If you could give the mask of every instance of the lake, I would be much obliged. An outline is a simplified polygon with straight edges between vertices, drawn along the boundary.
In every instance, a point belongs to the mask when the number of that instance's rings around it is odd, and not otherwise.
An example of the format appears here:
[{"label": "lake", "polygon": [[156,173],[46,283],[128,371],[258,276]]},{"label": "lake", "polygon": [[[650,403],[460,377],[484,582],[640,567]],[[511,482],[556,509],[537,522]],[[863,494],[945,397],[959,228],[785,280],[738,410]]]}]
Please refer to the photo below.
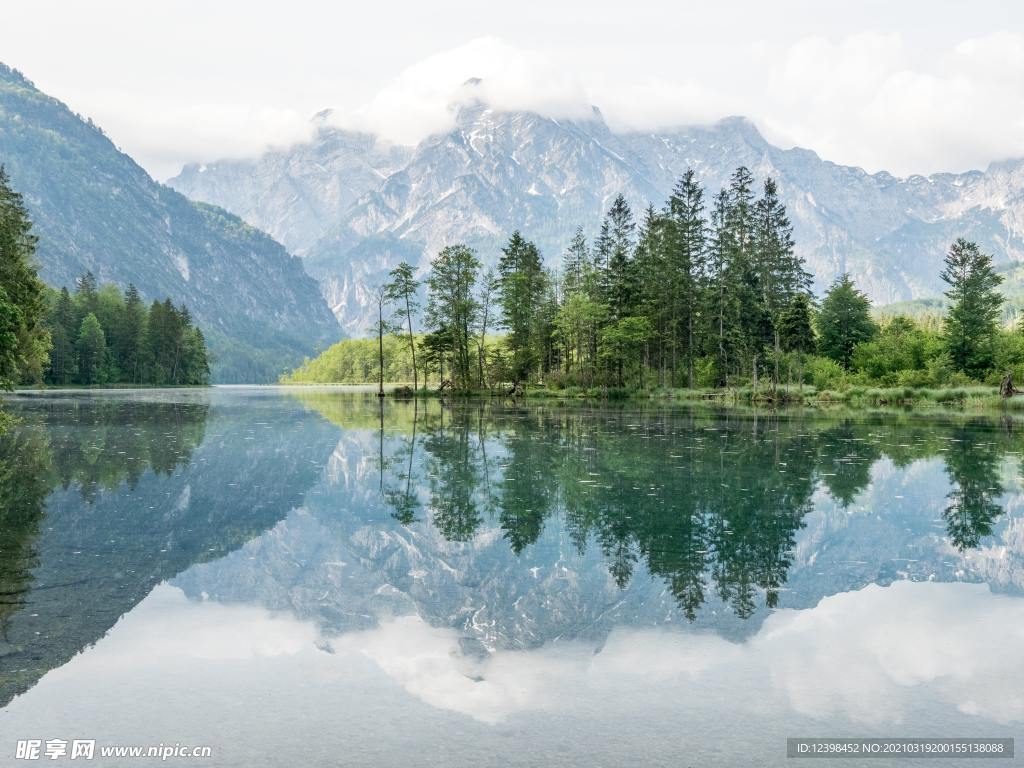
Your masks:
[{"label": "lake", "polygon": [[[212,757],[166,762],[221,766],[686,766],[787,765],[787,737],[1018,737],[1024,735],[1024,500],[1021,459],[1024,422],[996,416],[889,412],[759,412],[737,409],[386,400],[327,389],[217,388],[208,390],[20,393],[4,402],[22,421],[0,440],[0,765],[15,765],[18,740],[96,740],[96,765],[140,765],[147,759],[99,757],[102,745],[209,745]],[[907,764],[878,758],[811,761],[810,765]]]}]

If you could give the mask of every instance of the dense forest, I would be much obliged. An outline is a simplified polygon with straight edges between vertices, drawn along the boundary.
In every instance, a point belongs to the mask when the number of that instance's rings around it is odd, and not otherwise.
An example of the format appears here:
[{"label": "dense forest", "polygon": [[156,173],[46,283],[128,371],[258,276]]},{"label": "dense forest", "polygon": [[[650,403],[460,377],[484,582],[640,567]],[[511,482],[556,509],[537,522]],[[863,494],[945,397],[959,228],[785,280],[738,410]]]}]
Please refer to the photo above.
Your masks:
[{"label": "dense forest", "polygon": [[46,324],[51,338],[49,364],[44,377],[45,383],[57,385],[79,384],[88,385],[120,383],[127,384],[192,385],[208,383],[209,378],[209,360],[202,331],[193,325],[187,306],[175,307],[169,298],[162,302],[155,301],[147,308],[134,286],[130,285],[123,293],[113,284],[99,285],[90,272],[78,280],[74,295],[64,288],[59,291],[47,290]]},{"label": "dense forest", "polygon": [[[460,391],[539,383],[551,388],[610,389],[752,387],[783,394],[794,385],[831,389],[859,384],[912,387],[997,383],[1005,373],[1024,374],[1024,332],[1001,326],[1000,280],[990,257],[962,238],[951,246],[942,275],[951,307],[946,316],[873,318],[870,303],[848,274],[838,277],[818,303],[811,290],[811,277],[794,247],[792,228],[774,180],[766,178],[758,191],[752,173],[742,166],[710,201],[692,169],[683,176],[660,211],[651,206],[638,219],[622,196],[615,198],[595,238],[579,229],[556,269],[548,269],[537,247],[516,232],[502,249],[496,270],[484,270],[475,251],[463,245],[447,246],[437,255],[425,280],[426,307],[416,302],[423,289],[407,263],[399,266],[378,293],[380,311],[377,376],[392,381],[444,380]],[[373,381],[366,363],[370,346],[359,340],[340,343],[286,378],[290,382]],[[382,338],[395,333],[406,339],[405,349]]]},{"label": "dense forest", "polygon": [[18,384],[43,382],[56,385],[143,384],[179,385],[208,383],[209,359],[202,331],[194,326],[186,306],[175,307],[169,299],[146,307],[138,291],[131,284],[123,294],[115,285],[100,285],[90,272],[81,277],[73,295],[65,288],[58,292],[46,287],[38,277],[34,260],[37,241],[20,194],[11,189],[6,174],[0,166],[0,389],[10,389]]}]

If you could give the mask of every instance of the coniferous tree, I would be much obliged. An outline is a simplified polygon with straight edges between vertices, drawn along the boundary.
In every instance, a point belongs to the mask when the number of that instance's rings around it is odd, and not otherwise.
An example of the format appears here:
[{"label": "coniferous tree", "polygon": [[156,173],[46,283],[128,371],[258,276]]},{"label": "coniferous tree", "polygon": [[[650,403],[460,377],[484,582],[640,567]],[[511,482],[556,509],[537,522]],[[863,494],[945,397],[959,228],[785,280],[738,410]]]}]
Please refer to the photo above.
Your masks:
[{"label": "coniferous tree", "polygon": [[98,281],[92,271],[86,271],[76,282],[76,289],[74,298],[77,315],[75,320],[79,325],[86,315],[99,313]]},{"label": "coniferous tree", "polygon": [[615,382],[622,384],[625,360],[617,355],[624,348],[620,340],[629,334],[619,333],[614,327],[619,321],[633,315],[639,298],[636,266],[634,258],[636,245],[635,240],[636,224],[631,210],[623,195],[619,194],[614,200],[605,218],[595,249],[599,266],[598,281],[601,301],[606,306],[607,324],[600,331],[602,336],[607,332],[613,333],[613,339],[597,341],[607,370],[614,373]]},{"label": "coniferous tree", "polygon": [[735,342],[739,352],[748,364],[756,387],[762,353],[770,336],[770,324],[758,278],[757,241],[757,227],[753,189],[754,179],[748,168],[741,166],[731,175],[728,195],[728,209],[726,218],[728,271],[730,275],[730,286],[738,311],[738,326],[734,331]]},{"label": "coniferous tree", "polygon": [[61,288],[61,290],[54,307],[53,318],[50,326],[57,325],[61,326],[69,337],[77,328],[75,314],[75,310],[71,296],[66,286]]},{"label": "coniferous tree", "polygon": [[[108,383],[185,385],[207,384],[209,380],[209,358],[203,332],[192,324],[191,314],[186,306],[175,307],[171,301],[155,302],[148,311],[133,284],[122,293],[112,284],[99,285],[92,275],[88,274],[78,281],[74,298],[65,287],[59,292],[47,289],[47,306],[46,324],[53,339],[45,381],[56,385]],[[104,341],[103,355],[96,353],[98,335],[90,320],[86,339],[82,339],[83,323],[92,314]],[[88,312],[75,322],[81,308],[95,305],[100,313]],[[81,354],[84,347],[88,359],[86,367],[82,367]],[[152,328],[149,321],[150,312],[153,316]]]},{"label": "coniferous tree", "polygon": [[637,278],[634,261],[636,223],[631,210],[624,196],[620,194],[614,200],[608,212],[599,242],[599,249],[602,254],[602,276],[601,283],[604,302],[608,303],[611,320],[617,320],[631,315],[638,297]]},{"label": "coniferous tree", "polygon": [[[694,360],[697,354],[697,336],[700,324],[700,308],[704,303],[702,285],[706,275],[708,252],[707,226],[704,217],[704,192],[693,170],[689,169],[679,181],[668,201],[667,212],[670,225],[667,241],[668,253],[666,258],[669,275],[665,283],[671,288],[667,301],[672,320],[673,354],[681,347],[685,358],[687,387],[694,387]],[[673,358],[673,375],[676,369],[676,362]]]},{"label": "coniferous tree", "polygon": [[708,246],[708,284],[705,294],[707,298],[707,317],[711,325],[711,335],[714,341],[709,344],[715,365],[716,386],[724,386],[728,383],[730,371],[737,365],[739,354],[740,300],[742,273],[734,257],[733,234],[730,225],[730,193],[724,189],[716,196],[710,219],[711,234]]},{"label": "coniferous tree", "polygon": [[870,315],[870,302],[866,296],[855,287],[849,274],[843,274],[833,282],[822,301],[817,320],[819,341],[818,345],[820,353],[840,364],[845,368],[849,368],[855,347],[860,343],[871,339],[877,334],[877,327]]},{"label": "coniferous tree", "polygon": [[796,353],[798,366],[798,381],[803,384],[803,368],[805,355],[813,353],[816,349],[816,344],[810,299],[806,293],[800,292],[793,297],[786,308],[782,312],[777,327],[777,331],[780,350],[789,353]]},{"label": "coniferous tree", "polygon": [[119,367],[125,380],[132,383],[140,383],[145,360],[146,312],[138,290],[130,283],[124,294],[124,325],[119,353]]},{"label": "coniferous tree", "polygon": [[811,279],[800,258],[795,255],[792,228],[784,206],[779,199],[777,185],[773,179],[767,178],[764,184],[764,193],[755,205],[754,271],[765,327],[770,327],[775,360],[773,381],[778,384],[778,369],[781,346],[779,325],[783,314],[797,295],[809,293]]},{"label": "coniferous tree", "polygon": [[55,324],[51,329],[51,344],[49,366],[47,380],[52,383],[60,385],[67,385],[72,383],[73,377],[77,370],[75,347],[70,338],[67,331],[63,325]]},{"label": "coniferous tree", "polygon": [[544,373],[557,370],[562,363],[561,358],[561,351],[557,343],[557,329],[556,324],[559,307],[559,297],[556,274],[545,270],[543,282],[543,293],[534,320],[531,334],[538,349],[542,369]]},{"label": "coniferous tree", "polygon": [[155,300],[149,307],[146,329],[145,347],[148,364],[147,379],[154,384],[168,384],[170,370],[168,350],[170,343],[171,329],[166,304]]},{"label": "coniferous tree", "polygon": [[1004,298],[998,290],[1003,278],[994,271],[991,257],[981,252],[977,245],[959,237],[952,246],[945,260],[945,267],[940,276],[950,287],[945,294],[952,304],[945,322],[944,336],[947,350],[957,370],[976,376],[992,366],[993,358],[993,343]]},{"label": "coniferous tree", "polygon": [[645,212],[638,234],[633,267],[636,277],[637,298],[632,314],[647,318],[651,332],[644,342],[644,366],[659,370],[660,384],[665,385],[667,350],[674,344],[674,339],[670,307],[673,294],[667,259],[668,253],[667,240],[670,234],[667,217],[657,212],[651,204]]},{"label": "coniferous tree", "polygon": [[503,250],[498,266],[498,297],[502,310],[502,324],[508,331],[506,342],[511,360],[513,380],[518,381],[528,378],[531,371],[536,370],[540,359],[539,343],[534,331],[535,318],[546,288],[546,278],[540,253],[535,244],[526,240],[516,230]]},{"label": "coniferous tree", "polygon": [[595,255],[588,246],[582,228],[578,228],[563,259],[563,271],[561,305],[553,320],[555,331],[563,343],[563,364],[566,375],[576,374],[585,383],[592,384],[597,345],[597,332],[602,316],[597,295],[597,283],[598,271],[595,264]]},{"label": "coniferous tree", "polygon": [[208,384],[210,375],[209,358],[203,333],[198,327],[191,327],[186,334],[183,346],[183,374],[181,384],[197,385]]},{"label": "coniferous tree", "polygon": [[786,352],[812,353],[816,350],[816,345],[810,300],[806,293],[798,293],[781,314],[778,329],[781,349]]},{"label": "coniferous tree", "polygon": [[78,369],[82,383],[88,385],[106,383],[107,351],[105,335],[95,314],[89,312],[82,321],[76,345],[78,360]]},{"label": "coniferous tree", "polygon": [[20,195],[11,188],[5,170],[0,165],[0,389],[9,389],[22,379],[40,381],[49,356],[50,339],[44,322],[46,309],[44,287],[37,275],[34,260],[37,239],[31,232],[31,222]]},{"label": "coniferous tree", "polygon": [[592,267],[589,247],[582,227],[578,227],[563,258],[562,275],[562,292],[564,298],[586,289],[586,282]]}]

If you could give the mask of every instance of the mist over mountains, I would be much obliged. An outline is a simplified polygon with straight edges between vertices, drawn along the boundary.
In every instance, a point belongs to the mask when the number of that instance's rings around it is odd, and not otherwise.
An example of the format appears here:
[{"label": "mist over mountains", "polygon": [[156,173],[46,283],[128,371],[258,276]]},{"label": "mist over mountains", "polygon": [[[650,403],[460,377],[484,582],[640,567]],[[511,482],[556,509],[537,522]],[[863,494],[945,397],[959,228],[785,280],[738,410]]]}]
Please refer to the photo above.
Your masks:
[{"label": "mist over mountains", "polygon": [[733,116],[707,126],[692,126],[652,133],[613,133],[596,107],[588,119],[555,119],[531,112],[501,112],[470,96],[455,110],[455,127],[410,147],[387,145],[371,136],[334,127],[328,113],[317,115],[315,139],[256,158],[186,166],[169,184],[191,198],[219,205],[274,236],[302,258],[345,330],[358,336],[370,326],[370,292],[402,258],[424,271],[440,247],[462,241],[478,249],[484,264],[493,264],[505,239],[516,229],[537,242],[551,266],[556,264],[578,225],[593,235],[614,195],[623,192],[639,216],[649,203],[660,207],[681,174],[692,166],[712,196],[738,165],[747,165],[757,177],[775,176],[793,222],[798,251],[806,258],[819,292],[837,275],[848,270],[876,304],[928,297],[941,294],[940,265],[949,244],[959,235],[975,240],[1009,271],[1024,257],[1024,161],[997,162],[984,171],[901,178],[831,163],[806,148],[781,149],[767,142],[750,120]]},{"label": "mist over mountains", "polygon": [[0,67],[0,157],[17,189],[24,194],[40,240],[38,255],[42,277],[53,286],[68,285],[88,269],[104,282],[135,283],[147,300],[169,296],[190,306],[214,353],[215,381],[268,381],[343,333],[361,335],[371,326],[371,291],[400,260],[409,260],[423,275],[438,249],[458,241],[476,247],[484,264],[495,264],[501,246],[516,228],[539,244],[550,266],[556,265],[577,226],[594,235],[612,198],[622,191],[639,217],[650,202],[659,207],[686,168],[696,169],[710,199],[738,165],[747,165],[757,177],[775,176],[794,226],[797,249],[806,258],[819,292],[837,275],[847,270],[877,304],[940,295],[939,265],[957,235],[978,241],[1008,276],[1007,292],[1016,291],[1024,277],[1024,160],[997,161],[983,171],[902,178],[832,163],[805,149],[781,149],[768,142],[750,121],[734,116],[709,125],[652,132],[614,132],[596,107],[587,118],[558,119],[527,111],[496,111],[474,95],[479,84],[469,80],[454,111],[454,127],[411,146],[390,145],[371,135],[340,128],[327,110],[314,117],[315,138],[250,159],[188,165],[165,186],[157,184],[95,126],[36,88],[15,70]]}]

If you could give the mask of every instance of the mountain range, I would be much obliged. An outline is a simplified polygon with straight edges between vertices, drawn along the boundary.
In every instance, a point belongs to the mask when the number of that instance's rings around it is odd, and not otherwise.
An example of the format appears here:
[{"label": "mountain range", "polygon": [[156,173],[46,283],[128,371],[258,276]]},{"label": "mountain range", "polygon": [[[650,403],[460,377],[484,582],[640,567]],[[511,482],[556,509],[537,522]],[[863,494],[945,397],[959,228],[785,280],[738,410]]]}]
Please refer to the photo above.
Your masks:
[{"label": "mountain range", "polygon": [[214,381],[274,382],[282,370],[341,336],[339,326],[301,262],[272,238],[219,207],[191,201],[178,192],[156,182],[127,155],[117,149],[98,127],[42,92],[18,72],[0,64],[0,163],[7,169],[13,187],[23,195],[39,239],[37,255],[41,277],[51,286],[73,288],[76,279],[88,270],[100,279],[124,286],[133,282],[147,300],[170,298],[177,304],[186,304],[207,337],[212,354]]},{"label": "mountain range", "polygon": [[808,149],[781,149],[768,142],[748,119],[731,117],[714,124],[649,133],[611,131],[596,107],[587,120],[560,120],[529,112],[501,112],[473,97],[474,81],[468,82],[464,101],[454,109],[454,127],[410,147],[387,145],[371,136],[335,127],[328,111],[316,116],[313,140],[250,159],[188,165],[168,184],[190,197],[221,206],[274,236],[302,258],[346,330],[357,335],[371,326],[370,291],[401,258],[411,261],[424,274],[431,258],[441,247],[461,240],[477,248],[485,265],[495,263],[501,245],[516,228],[539,244],[549,264],[555,265],[578,225],[593,236],[614,195],[624,193],[639,216],[650,202],[659,207],[685,169],[696,169],[711,199],[738,165],[747,165],[758,178],[775,177],[793,223],[797,249],[806,259],[819,293],[839,274],[848,270],[876,304],[937,296],[943,289],[938,273],[949,245],[958,235],[974,239],[1008,271],[1024,258],[1024,160],[996,162],[983,171],[902,178],[829,162]]},{"label": "mountain range", "polygon": [[711,197],[742,164],[760,178],[775,176],[791,217],[798,250],[806,259],[819,293],[841,272],[849,272],[876,304],[939,296],[941,260],[953,238],[976,239],[1007,275],[1011,292],[1024,284],[1024,160],[997,161],[983,171],[902,178],[832,163],[805,149],[772,146],[744,117],[653,133],[611,131],[596,107],[586,120],[562,120],[535,113],[496,111],[475,95],[477,82],[469,80],[453,110],[454,126],[413,146],[390,145],[371,135],[339,128],[328,110],[315,116],[314,139],[252,158],[188,165],[165,186],[156,182],[93,124],[37,89],[19,73],[0,64],[0,161],[25,199],[39,236],[40,275],[53,286],[70,285],[86,270],[123,286],[133,282],[148,300],[167,297],[188,305],[211,343],[215,381],[267,381],[346,332],[361,336],[372,324],[372,291],[401,259],[412,262],[423,276],[433,255],[445,245],[463,241],[476,248],[485,264],[495,264],[501,246],[515,228],[537,242],[553,267],[579,225],[593,236],[613,196],[623,192],[638,214],[650,203],[660,205],[685,169],[695,168]]}]

